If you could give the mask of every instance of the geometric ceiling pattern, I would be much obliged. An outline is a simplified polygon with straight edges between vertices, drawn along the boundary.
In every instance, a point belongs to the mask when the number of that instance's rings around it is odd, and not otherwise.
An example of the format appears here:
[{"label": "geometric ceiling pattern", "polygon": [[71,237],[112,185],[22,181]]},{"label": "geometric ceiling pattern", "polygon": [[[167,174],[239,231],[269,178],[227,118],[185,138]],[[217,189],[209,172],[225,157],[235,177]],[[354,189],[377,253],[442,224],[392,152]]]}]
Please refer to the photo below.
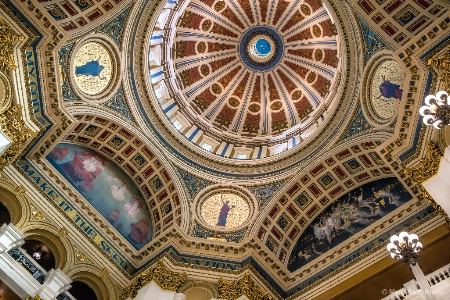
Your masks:
[{"label": "geometric ceiling pattern", "polygon": [[365,18],[367,22],[370,22],[372,28],[376,28],[378,32],[383,34],[384,38],[397,48],[403,45],[418,33],[425,28],[437,18],[443,15],[447,10],[438,1],[430,0],[415,0],[411,1],[399,0],[388,1],[384,0],[357,0],[358,5],[353,5]]},{"label": "geometric ceiling pattern", "polygon": [[55,1],[49,0],[38,0],[59,25],[66,31],[70,32],[77,31],[85,27],[92,25],[93,23],[98,24],[101,20],[109,18],[109,13],[110,13],[120,6],[121,2],[126,2],[121,0],[96,0],[95,2],[92,0],[59,0]]}]

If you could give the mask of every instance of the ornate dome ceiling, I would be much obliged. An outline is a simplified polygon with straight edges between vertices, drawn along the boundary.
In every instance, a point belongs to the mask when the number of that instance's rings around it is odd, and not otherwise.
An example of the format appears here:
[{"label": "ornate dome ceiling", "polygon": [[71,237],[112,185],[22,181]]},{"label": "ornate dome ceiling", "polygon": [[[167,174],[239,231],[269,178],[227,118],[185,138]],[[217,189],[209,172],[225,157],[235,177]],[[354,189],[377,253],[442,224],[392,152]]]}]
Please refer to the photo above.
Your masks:
[{"label": "ornate dome ceiling", "polygon": [[[233,1],[195,0],[175,7],[175,12],[166,18],[171,27],[169,41],[164,46],[161,65],[166,66],[169,79],[166,83],[170,94],[177,95],[174,105],[180,109],[175,113],[163,107],[165,113],[178,129],[195,124],[210,138],[206,150],[213,152],[216,143],[224,142],[252,148],[258,145],[280,146],[268,155],[277,154],[287,149],[287,141],[294,136],[308,131],[310,136],[317,128],[318,119],[325,119],[323,115],[334,95],[328,95],[339,65],[338,52],[337,30],[324,6],[317,0],[279,1]],[[151,42],[158,39],[159,29],[155,28]],[[159,84],[153,84],[158,94]],[[243,158],[258,158],[248,154]]]}]

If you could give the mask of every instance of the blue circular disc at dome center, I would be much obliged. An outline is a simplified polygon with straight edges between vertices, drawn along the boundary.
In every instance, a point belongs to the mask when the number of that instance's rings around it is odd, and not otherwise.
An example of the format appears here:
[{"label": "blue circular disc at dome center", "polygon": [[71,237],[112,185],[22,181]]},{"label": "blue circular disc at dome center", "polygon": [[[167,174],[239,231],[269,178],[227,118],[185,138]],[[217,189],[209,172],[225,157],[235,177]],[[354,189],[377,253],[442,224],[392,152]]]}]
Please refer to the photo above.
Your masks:
[{"label": "blue circular disc at dome center", "polygon": [[[242,35],[239,44],[239,50],[238,50],[240,57],[246,66],[253,70],[262,72],[270,70],[278,64],[283,56],[284,46],[281,36],[275,30],[270,27],[264,26],[254,26]],[[267,60],[255,59],[249,51],[249,44],[255,37],[259,37],[256,42],[255,47],[256,51],[263,56],[267,55]]]},{"label": "blue circular disc at dome center", "polygon": [[255,46],[256,46],[256,49],[260,54],[265,55],[271,52],[271,47],[270,42],[263,38],[259,38],[261,39],[258,39]]}]

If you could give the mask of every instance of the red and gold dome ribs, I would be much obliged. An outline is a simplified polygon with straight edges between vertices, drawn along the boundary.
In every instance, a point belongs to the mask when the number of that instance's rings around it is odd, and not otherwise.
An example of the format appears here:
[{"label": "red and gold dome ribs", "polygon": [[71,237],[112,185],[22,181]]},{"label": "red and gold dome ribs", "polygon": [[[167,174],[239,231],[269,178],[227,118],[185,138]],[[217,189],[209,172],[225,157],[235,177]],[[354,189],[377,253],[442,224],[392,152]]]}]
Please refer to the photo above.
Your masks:
[{"label": "red and gold dome ribs", "polygon": [[179,96],[176,105],[183,108],[183,114],[195,114],[183,117],[203,124],[203,134],[208,135],[208,127],[214,132],[211,136],[221,136],[221,141],[243,139],[242,145],[261,144],[267,143],[287,131],[293,136],[311,128],[319,118],[323,118],[324,107],[331,98],[327,96],[338,68],[338,49],[336,28],[320,0],[275,1],[261,0],[252,1],[236,0],[195,0],[186,5],[178,7],[178,20],[172,23],[177,27],[172,31],[171,46],[173,60],[166,61],[173,65],[170,76],[174,79],[170,88]]}]

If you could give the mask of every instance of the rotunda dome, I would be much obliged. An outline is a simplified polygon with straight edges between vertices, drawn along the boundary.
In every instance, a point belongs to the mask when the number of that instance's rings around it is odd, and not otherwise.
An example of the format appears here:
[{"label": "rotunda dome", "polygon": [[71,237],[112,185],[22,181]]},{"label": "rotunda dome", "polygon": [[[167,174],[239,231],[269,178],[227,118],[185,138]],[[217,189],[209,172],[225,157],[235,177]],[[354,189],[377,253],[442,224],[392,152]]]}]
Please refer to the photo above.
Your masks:
[{"label": "rotunda dome", "polygon": [[268,2],[262,0],[255,6],[245,1],[205,0],[195,0],[183,5],[178,4],[171,18],[176,27],[171,30],[165,53],[172,53],[172,57],[166,56],[167,71],[173,80],[169,80],[167,87],[175,96],[176,105],[181,109],[177,112],[179,125],[183,123],[196,124],[211,140],[235,144],[252,149],[257,145],[270,145],[287,143],[287,135],[294,136],[303,132],[315,130],[318,119],[323,118],[324,108],[332,97],[327,97],[338,67],[338,45],[336,29],[325,7],[317,1],[297,1],[295,5],[285,1]]}]

